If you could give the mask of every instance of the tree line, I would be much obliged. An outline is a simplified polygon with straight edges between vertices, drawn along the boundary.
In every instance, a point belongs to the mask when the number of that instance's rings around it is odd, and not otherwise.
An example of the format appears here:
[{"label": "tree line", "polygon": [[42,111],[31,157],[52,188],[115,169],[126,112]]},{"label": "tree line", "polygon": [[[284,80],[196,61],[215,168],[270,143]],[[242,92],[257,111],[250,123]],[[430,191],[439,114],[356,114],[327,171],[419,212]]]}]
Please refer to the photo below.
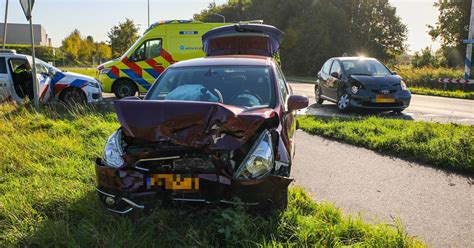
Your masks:
[{"label": "tree line", "polygon": [[263,20],[267,24],[273,25],[282,29],[285,33],[281,54],[283,65],[289,73],[300,75],[315,75],[326,59],[344,54],[355,55],[363,55],[375,57],[387,63],[397,63],[401,60],[409,58],[412,65],[416,67],[458,67],[463,65],[466,46],[462,41],[468,37],[468,29],[471,0],[441,1],[433,3],[439,12],[437,24],[427,27],[433,40],[437,39],[441,41],[442,46],[438,51],[433,51],[428,47],[410,57],[407,53],[407,28],[396,12],[396,8],[387,0],[230,0],[226,3],[221,5],[210,4],[208,8],[195,15],[195,19],[207,22],[220,22],[222,18],[214,14],[224,15],[228,21],[233,22],[248,20]]},{"label": "tree line", "polygon": [[62,41],[62,45],[57,60],[60,60],[57,64],[65,66],[85,66],[96,65],[119,56],[125,52],[139,37],[138,33],[139,29],[137,25],[130,19],[126,19],[126,20],[111,28],[110,32],[106,35],[109,37],[107,42],[95,42],[92,36],[83,37],[78,29],[75,30]]},{"label": "tree line", "polygon": [[290,1],[284,0],[231,0],[222,5],[211,4],[207,9],[195,15],[195,19],[207,22],[219,22],[220,18],[213,13],[224,15],[229,22],[260,19],[266,23],[280,28],[285,34],[281,49],[281,55],[283,66],[287,72],[296,75],[315,75],[322,65],[328,58],[345,54],[354,55],[363,55],[375,57],[386,62],[395,60],[397,56],[403,54],[406,50],[407,28],[396,13],[396,9],[386,0],[294,0]]},{"label": "tree line", "polygon": [[[462,41],[467,38],[471,0],[439,1],[434,5],[439,11],[438,22],[428,28],[431,38],[441,40],[442,46],[437,52],[428,47],[411,56],[407,55],[407,28],[396,12],[396,8],[387,0],[231,0],[221,5],[211,4],[205,9],[194,15],[194,19],[206,22],[222,22],[221,17],[214,14],[225,15],[227,23],[250,20],[263,20],[265,24],[273,25],[285,32],[284,40],[281,49],[281,56],[284,68],[289,73],[297,75],[315,75],[327,58],[344,55],[362,55],[375,57],[387,63],[398,63],[402,60],[408,60],[414,67],[458,67],[463,65],[466,45]],[[126,19],[109,30],[107,42],[95,42],[92,36],[82,37],[79,30],[75,30],[63,40],[59,52],[53,53],[45,49],[45,55],[61,61],[66,65],[89,65],[102,62],[121,55],[139,38],[139,27],[130,19]]]}]

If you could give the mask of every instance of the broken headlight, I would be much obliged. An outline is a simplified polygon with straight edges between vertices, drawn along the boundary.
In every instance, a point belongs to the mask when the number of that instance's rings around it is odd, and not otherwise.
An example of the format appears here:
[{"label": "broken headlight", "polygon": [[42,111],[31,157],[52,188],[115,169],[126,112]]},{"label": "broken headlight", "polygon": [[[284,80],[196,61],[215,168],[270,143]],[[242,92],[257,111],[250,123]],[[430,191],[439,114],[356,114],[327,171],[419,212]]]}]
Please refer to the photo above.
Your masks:
[{"label": "broken headlight", "polygon": [[273,168],[274,160],[273,147],[270,132],[268,131],[264,131],[246,157],[234,176],[237,179],[258,179],[263,177],[269,174]]},{"label": "broken headlight", "polygon": [[122,157],[123,153],[122,147],[121,146],[122,134],[120,130],[118,130],[110,136],[106,144],[103,154],[103,162],[108,166],[115,168],[119,168],[123,166],[124,165],[124,161]]}]

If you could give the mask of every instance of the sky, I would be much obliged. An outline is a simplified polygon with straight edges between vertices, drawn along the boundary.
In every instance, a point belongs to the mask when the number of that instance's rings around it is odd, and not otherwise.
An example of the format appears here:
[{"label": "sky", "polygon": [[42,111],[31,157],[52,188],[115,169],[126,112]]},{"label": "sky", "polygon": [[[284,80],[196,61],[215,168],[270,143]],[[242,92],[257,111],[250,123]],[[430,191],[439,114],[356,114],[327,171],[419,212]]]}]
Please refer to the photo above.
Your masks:
[{"label": "sky", "polygon": [[[147,0],[36,0],[33,12],[33,23],[42,24],[48,34],[52,39],[53,46],[57,47],[61,45],[61,41],[76,28],[85,36],[91,35],[97,41],[107,41],[107,33],[114,26],[128,18],[133,19],[141,28],[140,34],[147,28]],[[438,14],[437,9],[433,7],[435,0],[389,0],[397,9],[397,13],[409,29],[408,41],[410,53],[418,51],[427,46],[436,49],[441,45],[437,42],[433,43],[428,33],[427,25],[436,23]],[[150,10],[151,22],[172,19],[190,19],[194,14],[207,7],[212,0],[150,0]],[[18,0],[10,0],[8,22],[15,23],[27,23]],[[0,0],[0,18],[3,23],[6,0]],[[214,0],[218,4],[222,4],[227,0]]]}]

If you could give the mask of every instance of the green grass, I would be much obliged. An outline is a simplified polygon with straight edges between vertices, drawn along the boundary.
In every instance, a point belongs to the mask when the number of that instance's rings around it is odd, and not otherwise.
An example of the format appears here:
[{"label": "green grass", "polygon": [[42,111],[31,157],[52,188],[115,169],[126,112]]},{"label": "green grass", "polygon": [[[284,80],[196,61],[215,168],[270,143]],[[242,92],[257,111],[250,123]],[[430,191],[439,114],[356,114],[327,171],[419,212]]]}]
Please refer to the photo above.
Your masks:
[{"label": "green grass", "polygon": [[96,69],[92,68],[83,68],[74,67],[70,68],[61,68],[61,70],[66,71],[73,72],[85,75],[90,76],[95,78],[96,76]]},{"label": "green grass", "polygon": [[383,224],[374,225],[365,223],[359,219],[343,215],[340,210],[327,203],[316,204],[301,188],[293,188],[290,193],[289,208],[284,212],[264,217],[250,214],[239,208],[217,209],[156,209],[150,215],[131,218],[118,217],[105,211],[96,199],[95,188],[94,157],[100,156],[106,137],[119,127],[114,113],[94,107],[80,108],[69,111],[47,108],[37,112],[28,107],[17,107],[10,105],[0,105],[0,247],[160,247],[219,246],[225,247],[244,246],[260,247],[277,246],[341,246],[346,245],[368,247],[419,247],[424,246],[421,242],[407,236],[399,223],[394,226]]},{"label": "green grass", "polygon": [[474,174],[474,126],[466,126],[454,124],[445,124],[388,119],[372,117],[361,119],[320,118],[312,116],[304,116],[299,118],[299,122],[300,128],[309,133],[332,138],[351,144],[356,145],[403,158],[412,159],[433,167],[442,168],[464,173]]},{"label": "green grass", "polygon": [[474,91],[468,92],[463,91],[459,90],[454,91],[450,91],[435,89],[423,88],[415,87],[411,87],[410,89],[411,93],[415,94],[424,95],[436,96],[454,98],[465,99],[469,99],[474,100]]}]

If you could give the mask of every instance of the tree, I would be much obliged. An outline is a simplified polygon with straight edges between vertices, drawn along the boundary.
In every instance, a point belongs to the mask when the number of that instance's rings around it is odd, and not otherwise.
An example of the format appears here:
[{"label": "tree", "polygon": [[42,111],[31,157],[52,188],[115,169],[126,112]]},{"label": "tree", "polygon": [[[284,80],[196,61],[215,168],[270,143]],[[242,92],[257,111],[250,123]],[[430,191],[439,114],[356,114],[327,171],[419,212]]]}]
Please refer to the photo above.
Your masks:
[{"label": "tree", "polygon": [[435,26],[428,26],[430,29],[429,33],[433,39],[439,39],[441,40],[443,52],[449,66],[458,66],[463,64],[463,59],[466,47],[463,43],[463,40],[468,38],[468,30],[470,14],[471,0],[458,0],[456,1],[438,1],[434,6],[438,8],[439,13],[438,20]]},{"label": "tree", "polygon": [[115,56],[119,56],[128,50],[129,47],[133,45],[135,41],[139,38],[138,32],[139,28],[132,20],[127,18],[125,22],[121,23],[117,26],[113,27],[108,34],[109,42],[112,48],[112,54]]},{"label": "tree", "polygon": [[75,29],[71,34],[62,41],[62,49],[68,58],[74,61],[77,61],[79,57],[79,53],[81,46],[81,36],[79,30]]},{"label": "tree", "polygon": [[427,47],[423,49],[422,48],[421,52],[415,52],[415,53],[412,59],[412,63],[413,67],[417,68],[424,67],[439,67],[443,62],[442,56],[438,53],[433,53],[431,47]]},{"label": "tree", "polygon": [[400,18],[396,13],[396,8],[391,5],[388,0],[336,0],[335,4],[341,8],[344,9],[349,23],[349,28],[351,36],[350,48],[348,52],[352,54],[363,54],[374,57],[387,62],[396,58],[396,56],[403,54],[406,50],[406,46],[407,30],[406,25],[402,23]]},{"label": "tree", "polygon": [[76,29],[67,37],[62,41],[62,47],[60,48],[61,56],[65,56],[65,58],[68,63],[72,62],[76,65],[79,64],[86,65],[90,65],[94,63],[93,60],[98,60],[99,62],[103,59],[110,59],[112,56],[111,52],[111,48],[104,42],[95,42],[92,36],[88,36],[83,39],[80,34],[79,30]]},{"label": "tree", "polygon": [[224,15],[229,22],[235,22],[249,20],[263,20],[267,24],[273,25],[285,32],[284,39],[281,48],[281,54],[283,66],[287,72],[300,75],[315,75],[327,58],[341,55],[346,52],[353,54],[364,53],[369,56],[373,56],[385,61],[393,59],[398,55],[403,53],[406,49],[405,45],[407,33],[406,27],[396,14],[396,9],[386,0],[255,0],[230,0],[223,5],[210,4],[208,8],[195,15],[194,19],[209,22],[220,22],[221,18],[212,14],[216,13]]},{"label": "tree", "polygon": [[107,60],[111,58],[112,56],[112,51],[110,46],[103,42],[99,43],[96,43],[96,55],[98,58],[99,63],[102,63],[103,60]]}]

